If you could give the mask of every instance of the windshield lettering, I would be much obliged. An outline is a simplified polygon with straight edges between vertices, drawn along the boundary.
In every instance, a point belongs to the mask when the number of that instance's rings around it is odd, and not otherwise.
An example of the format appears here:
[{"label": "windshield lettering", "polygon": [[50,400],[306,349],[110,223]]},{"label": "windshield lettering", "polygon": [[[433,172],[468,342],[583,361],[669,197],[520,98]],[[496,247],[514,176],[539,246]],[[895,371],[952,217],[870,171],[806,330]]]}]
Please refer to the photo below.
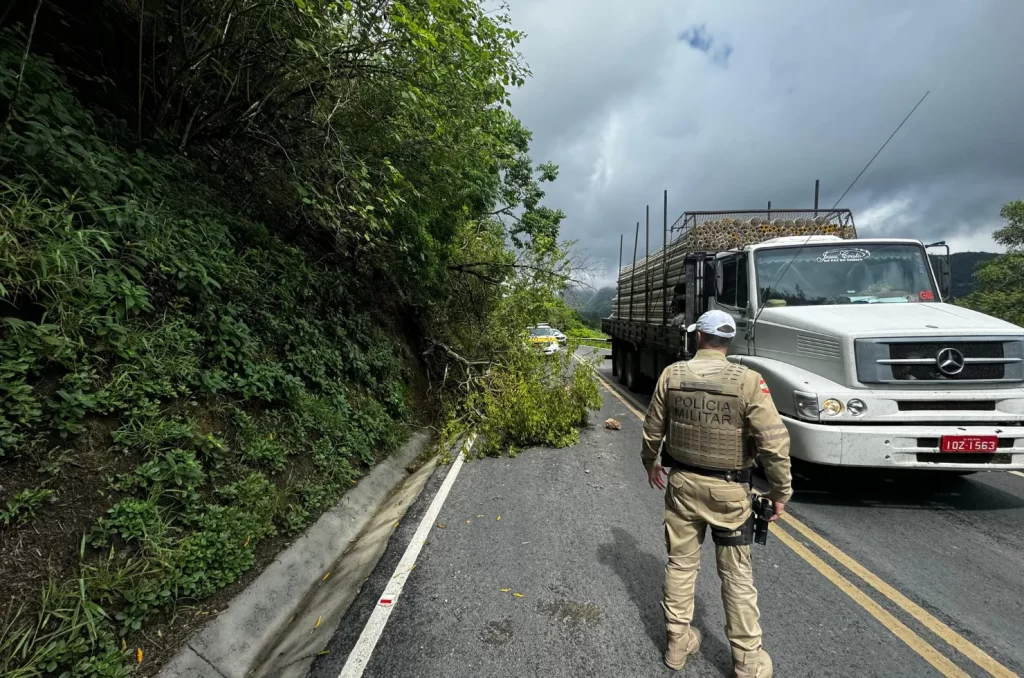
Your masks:
[{"label": "windshield lettering", "polygon": [[854,262],[861,261],[870,257],[872,253],[863,249],[834,249],[826,251],[815,260],[823,263],[842,262]]}]

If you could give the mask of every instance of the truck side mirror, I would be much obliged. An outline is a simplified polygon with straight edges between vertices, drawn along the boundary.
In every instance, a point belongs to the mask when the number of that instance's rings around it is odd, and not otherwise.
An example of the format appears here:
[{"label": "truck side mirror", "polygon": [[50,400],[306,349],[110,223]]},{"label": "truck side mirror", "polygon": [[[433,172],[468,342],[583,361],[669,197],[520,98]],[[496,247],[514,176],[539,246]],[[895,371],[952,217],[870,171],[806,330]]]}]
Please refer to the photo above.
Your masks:
[{"label": "truck side mirror", "polygon": [[945,241],[940,241],[925,246],[926,250],[935,247],[943,247],[945,250],[945,257],[940,256],[928,255],[935,271],[939,289],[940,301],[946,301],[950,298],[951,292],[951,280],[950,247]]},{"label": "truck side mirror", "polygon": [[705,260],[704,265],[703,296],[705,300],[718,296],[719,290],[719,267],[715,260]]},{"label": "truck side mirror", "polygon": [[944,257],[937,257],[938,268],[937,275],[940,295],[942,300],[945,301],[949,299],[951,294],[951,272],[948,258]]},{"label": "truck side mirror", "polygon": [[714,277],[714,295],[716,299],[722,296],[724,288],[724,272],[720,261],[717,259],[713,265]]}]

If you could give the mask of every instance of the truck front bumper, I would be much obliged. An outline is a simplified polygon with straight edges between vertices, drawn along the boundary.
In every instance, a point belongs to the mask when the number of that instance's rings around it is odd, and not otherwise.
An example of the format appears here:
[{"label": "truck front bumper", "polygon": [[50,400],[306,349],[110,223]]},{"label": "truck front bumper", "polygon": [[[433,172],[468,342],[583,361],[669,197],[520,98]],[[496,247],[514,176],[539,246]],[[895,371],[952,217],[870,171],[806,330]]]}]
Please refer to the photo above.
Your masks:
[{"label": "truck front bumper", "polygon": [[[849,466],[949,470],[1024,470],[1024,427],[983,425],[924,425],[888,426],[821,424],[786,418],[785,422],[791,436],[791,456],[815,463]],[[940,451],[940,440],[943,435],[996,435],[999,439],[999,447],[995,453],[944,453]]]}]

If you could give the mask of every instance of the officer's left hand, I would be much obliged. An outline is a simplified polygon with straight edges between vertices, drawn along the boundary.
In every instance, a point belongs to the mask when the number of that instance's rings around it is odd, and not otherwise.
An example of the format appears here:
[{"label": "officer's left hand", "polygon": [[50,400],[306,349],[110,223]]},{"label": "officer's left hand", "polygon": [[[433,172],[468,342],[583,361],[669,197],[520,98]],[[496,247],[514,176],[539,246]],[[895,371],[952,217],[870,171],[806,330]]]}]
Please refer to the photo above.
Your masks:
[{"label": "officer's left hand", "polygon": [[657,463],[655,463],[651,468],[649,472],[649,483],[651,487],[661,490],[665,490],[666,484],[665,479],[669,473],[669,469]]}]

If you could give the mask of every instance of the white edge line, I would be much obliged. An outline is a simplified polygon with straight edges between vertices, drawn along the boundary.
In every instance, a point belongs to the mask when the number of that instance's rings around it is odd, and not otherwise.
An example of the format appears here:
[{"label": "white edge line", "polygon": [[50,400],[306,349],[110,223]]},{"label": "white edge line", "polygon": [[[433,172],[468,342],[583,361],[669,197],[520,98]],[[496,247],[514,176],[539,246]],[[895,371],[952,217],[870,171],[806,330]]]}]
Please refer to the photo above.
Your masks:
[{"label": "white edge line", "polygon": [[[465,455],[472,447],[477,434],[472,434],[456,456],[446,477],[423,517],[407,548],[373,610],[357,642],[348,656],[339,678],[360,678],[364,671],[392,612],[431,529],[449,493],[464,462]],[[391,603],[384,603],[385,599]]]},{"label": "white edge line", "polygon": [[1024,473],[1023,473],[1019,471],[1010,471],[1010,473],[1011,473],[1018,476],[1024,477]]}]

